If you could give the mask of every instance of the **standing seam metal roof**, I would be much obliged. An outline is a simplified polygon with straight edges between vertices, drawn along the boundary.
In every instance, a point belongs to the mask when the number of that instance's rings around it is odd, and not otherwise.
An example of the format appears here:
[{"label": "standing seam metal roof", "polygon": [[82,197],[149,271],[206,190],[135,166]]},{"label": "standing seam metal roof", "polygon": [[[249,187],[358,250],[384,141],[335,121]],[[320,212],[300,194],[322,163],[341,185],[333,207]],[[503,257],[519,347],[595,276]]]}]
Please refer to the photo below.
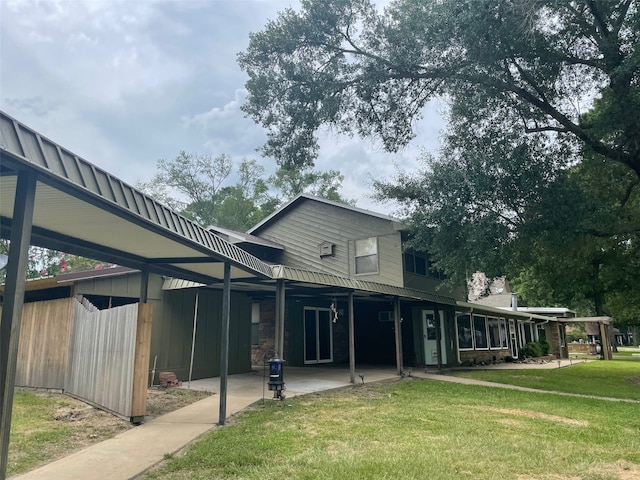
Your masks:
[{"label": "standing seam metal roof", "polygon": [[23,163],[36,167],[40,174],[38,180],[53,185],[63,183],[68,189],[72,186],[80,189],[94,203],[107,202],[118,209],[129,212],[139,217],[158,230],[180,236],[201,247],[211,255],[230,262],[242,269],[266,277],[271,277],[271,269],[267,264],[195,223],[178,214],[114,176],[90,163],[22,124],[0,110],[0,151]]}]

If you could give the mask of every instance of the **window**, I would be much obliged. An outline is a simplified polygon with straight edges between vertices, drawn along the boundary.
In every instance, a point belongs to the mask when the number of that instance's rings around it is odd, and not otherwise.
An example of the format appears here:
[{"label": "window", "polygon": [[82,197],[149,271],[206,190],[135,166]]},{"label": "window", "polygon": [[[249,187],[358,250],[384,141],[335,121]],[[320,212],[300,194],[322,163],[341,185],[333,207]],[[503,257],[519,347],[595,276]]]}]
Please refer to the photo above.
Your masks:
[{"label": "window", "polygon": [[251,327],[251,345],[260,345],[259,338],[259,333],[260,311],[260,303],[252,303]]},{"label": "window", "polygon": [[482,316],[474,315],[473,318],[473,325],[474,331],[475,347],[478,349],[484,349],[488,348],[487,335],[486,321],[486,317]]},{"label": "window", "polygon": [[508,343],[507,339],[508,339],[506,326],[506,322],[504,318],[500,318],[500,336],[501,346],[502,348],[506,348],[508,347]]},{"label": "window", "polygon": [[371,238],[355,241],[355,274],[373,274],[378,273],[378,260],[377,237],[371,237]]},{"label": "window", "polygon": [[498,318],[489,317],[487,321],[488,323],[489,334],[490,348],[501,348],[500,323]]},{"label": "window", "polygon": [[446,279],[443,273],[432,268],[432,264],[428,259],[426,255],[421,253],[416,252],[412,249],[406,249],[404,255],[404,267],[406,272],[412,273],[423,276],[427,276],[439,279]]},{"label": "window", "polygon": [[456,318],[457,327],[458,343],[459,349],[473,349],[473,340],[471,326],[471,319],[469,315],[458,315]]}]

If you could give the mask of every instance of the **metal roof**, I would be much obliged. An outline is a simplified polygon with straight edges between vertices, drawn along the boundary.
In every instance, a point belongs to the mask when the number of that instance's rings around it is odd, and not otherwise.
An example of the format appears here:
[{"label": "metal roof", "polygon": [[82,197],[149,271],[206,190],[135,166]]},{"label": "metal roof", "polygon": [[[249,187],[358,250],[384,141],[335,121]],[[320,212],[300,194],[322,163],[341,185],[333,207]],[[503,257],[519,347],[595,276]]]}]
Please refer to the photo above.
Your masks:
[{"label": "metal roof", "polygon": [[223,262],[231,263],[231,278],[271,277],[271,269],[267,264],[208,230],[173,211],[112,175],[71,152],[0,111],[0,234],[4,239],[10,236],[18,172],[32,170],[37,176],[35,206],[31,244],[119,264],[130,267],[197,281],[208,282],[223,278]]},{"label": "metal roof", "polygon": [[492,307],[481,304],[457,301],[457,306],[460,310],[488,315],[525,320],[548,322],[546,321],[558,321],[557,317],[549,316],[545,316],[536,314],[510,310],[497,307]]},{"label": "metal roof", "polygon": [[273,278],[293,281],[301,283],[343,288],[349,290],[395,296],[419,300],[434,302],[449,305],[456,305],[456,300],[447,296],[429,292],[356,279],[351,279],[330,274],[305,270],[281,265],[272,266],[273,274]]}]

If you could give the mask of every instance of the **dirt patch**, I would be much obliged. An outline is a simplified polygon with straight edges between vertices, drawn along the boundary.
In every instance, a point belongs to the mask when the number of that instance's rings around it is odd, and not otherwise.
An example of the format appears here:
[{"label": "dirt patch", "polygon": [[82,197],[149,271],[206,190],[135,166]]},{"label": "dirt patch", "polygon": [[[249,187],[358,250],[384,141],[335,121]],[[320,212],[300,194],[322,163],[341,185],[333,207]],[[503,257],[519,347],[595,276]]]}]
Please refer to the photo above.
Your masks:
[{"label": "dirt patch", "polygon": [[546,474],[542,476],[522,475],[518,476],[516,480],[583,480],[586,478],[592,478],[593,474],[603,478],[609,478],[619,480],[636,480],[640,478],[640,465],[624,461],[623,459],[613,463],[602,464],[590,469],[587,476],[569,476],[557,474]]},{"label": "dirt patch", "polygon": [[474,407],[484,411],[489,411],[531,418],[548,420],[554,422],[567,424],[568,425],[585,427],[589,425],[589,422],[585,420],[579,420],[547,414],[540,412],[526,410],[489,407]]},{"label": "dirt patch", "polygon": [[640,478],[640,465],[624,461],[625,460],[619,460],[614,463],[610,463],[598,466],[593,469],[594,472],[603,476],[609,476],[619,480],[636,480]]},{"label": "dirt patch", "polygon": [[154,387],[148,389],[147,402],[147,412],[144,420],[149,420],[173,411],[213,395],[211,392],[184,389],[182,388],[172,388]]},{"label": "dirt patch", "polygon": [[529,475],[519,475],[516,480],[584,480],[583,477],[570,476],[557,474],[547,474],[542,477],[537,477]]},{"label": "dirt patch", "polygon": [[628,377],[625,377],[624,379],[636,385],[640,385],[640,376],[632,376]]}]

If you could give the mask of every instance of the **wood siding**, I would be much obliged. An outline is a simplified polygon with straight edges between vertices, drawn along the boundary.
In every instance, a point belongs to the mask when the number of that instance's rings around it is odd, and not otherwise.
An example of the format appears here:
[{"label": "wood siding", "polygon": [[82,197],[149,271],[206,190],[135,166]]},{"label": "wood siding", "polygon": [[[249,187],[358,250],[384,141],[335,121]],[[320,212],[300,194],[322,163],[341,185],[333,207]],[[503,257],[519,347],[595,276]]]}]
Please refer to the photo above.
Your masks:
[{"label": "wood siding", "polygon": [[60,390],[64,390],[65,375],[68,362],[69,343],[72,321],[72,311],[73,299],[67,298],[42,302],[24,304],[19,342],[16,378],[16,385]]},{"label": "wood siding", "polygon": [[[371,275],[359,275],[358,278],[402,287],[403,280],[402,269],[402,252],[400,232],[395,229],[392,221],[344,208],[312,200],[306,200],[294,205],[287,211],[283,212],[277,221],[265,226],[255,233],[261,237],[283,245],[285,249],[280,260],[282,264],[298,268],[324,272],[345,277],[355,278],[354,255],[354,241],[378,236],[379,273]],[[319,247],[324,241],[334,244],[332,256],[320,257]]]},{"label": "wood siding", "polygon": [[82,305],[75,301],[74,308],[74,325],[70,353],[69,366],[65,382],[65,389],[71,394],[101,406],[124,417],[131,417],[133,385],[133,372],[138,310],[138,304],[133,304],[95,312],[89,311]]}]

